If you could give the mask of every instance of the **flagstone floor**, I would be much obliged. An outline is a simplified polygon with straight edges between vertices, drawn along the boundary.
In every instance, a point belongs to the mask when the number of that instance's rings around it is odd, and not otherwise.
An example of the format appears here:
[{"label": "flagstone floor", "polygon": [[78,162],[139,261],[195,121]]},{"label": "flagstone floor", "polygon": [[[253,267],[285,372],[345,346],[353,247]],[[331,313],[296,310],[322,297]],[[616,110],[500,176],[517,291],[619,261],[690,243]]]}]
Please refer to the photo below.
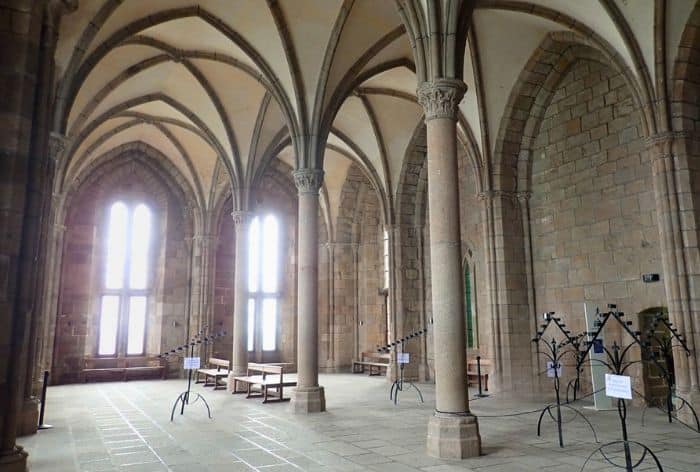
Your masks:
[{"label": "flagstone floor", "polygon": [[[554,472],[578,471],[592,452],[602,444],[620,438],[617,412],[599,412],[581,409],[595,427],[601,444],[596,443],[587,424],[569,412],[564,413],[564,449],[558,447],[555,426],[547,414],[543,421],[543,435],[537,438],[536,426],[542,402],[504,400],[497,395],[472,401],[472,411],[479,416],[483,447],[482,457],[461,461],[445,461],[429,457],[425,451],[426,425],[434,404],[435,386],[420,384],[426,403],[420,404],[414,391],[407,390],[401,393],[399,406],[394,406],[388,399],[389,384],[384,379],[350,374],[321,375],[321,384],[326,387],[327,413],[296,417],[288,412],[286,403],[264,405],[258,400],[195,386],[194,391],[202,394],[211,407],[213,419],[207,419],[205,406],[200,402],[190,405],[170,423],[171,406],[185,385],[181,380],[86,384],[50,387],[48,391],[46,419],[55,428],[19,440],[29,452],[31,472],[135,472],[168,471],[177,472],[250,471],[273,472],[298,471],[318,471],[447,472],[452,471],[507,472],[531,471]],[[677,423],[668,424],[660,411],[648,410],[645,415],[645,426],[641,425],[641,408],[629,410],[630,439],[646,444],[659,458],[665,471],[700,471],[700,435]],[[586,465],[585,471],[616,470],[597,454]],[[651,462],[645,461],[646,465],[634,470],[656,470]],[[608,451],[612,460],[620,462],[620,454]]]}]

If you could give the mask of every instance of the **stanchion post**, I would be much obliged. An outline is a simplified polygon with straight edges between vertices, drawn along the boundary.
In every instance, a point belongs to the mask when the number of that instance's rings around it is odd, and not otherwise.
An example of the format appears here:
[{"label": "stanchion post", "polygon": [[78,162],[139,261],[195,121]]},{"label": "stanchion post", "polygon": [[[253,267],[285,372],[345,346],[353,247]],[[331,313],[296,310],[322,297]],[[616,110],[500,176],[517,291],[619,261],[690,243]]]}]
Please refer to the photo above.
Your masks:
[{"label": "stanchion post", "polygon": [[476,357],[477,363],[477,367],[478,387],[478,395],[480,396],[483,394],[482,391],[481,366],[481,358],[482,357],[478,356]]},{"label": "stanchion post", "polygon": [[41,430],[48,429],[52,428],[52,425],[44,424],[45,404],[48,384],[49,374],[49,370],[44,371],[43,380],[42,390],[40,404],[41,402],[40,411],[38,429]]}]

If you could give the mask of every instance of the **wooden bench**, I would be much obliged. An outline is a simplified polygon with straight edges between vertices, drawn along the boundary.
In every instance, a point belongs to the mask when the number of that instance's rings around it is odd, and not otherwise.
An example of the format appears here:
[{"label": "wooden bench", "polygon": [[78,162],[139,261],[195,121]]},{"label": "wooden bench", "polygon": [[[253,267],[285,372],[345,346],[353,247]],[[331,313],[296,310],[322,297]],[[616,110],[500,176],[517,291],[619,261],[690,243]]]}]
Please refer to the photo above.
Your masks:
[{"label": "wooden bench", "polygon": [[[284,387],[293,387],[297,385],[296,380],[284,378],[284,368],[285,364],[270,364],[248,363],[246,375],[234,377],[234,382],[232,393],[247,393],[246,398],[263,398],[263,403],[289,401],[289,398],[285,398],[283,394]],[[240,383],[245,386],[245,390],[239,390]]]},{"label": "wooden bench", "polygon": [[[478,387],[478,378],[479,378],[477,366],[477,361],[474,357],[467,360],[467,372],[468,386],[473,387]],[[481,376],[482,388],[484,391],[488,391],[488,374],[491,368],[491,360],[481,358]]]},{"label": "wooden bench", "polygon": [[84,382],[95,381],[117,381],[142,380],[158,378],[163,379],[165,378],[166,371],[163,359],[155,357],[137,357],[115,358],[111,357],[105,358],[86,358],[84,362],[84,367],[81,373]]},{"label": "wooden bench", "polygon": [[390,363],[391,357],[390,353],[362,352],[359,360],[353,360],[352,365],[352,373],[364,373],[365,367],[369,367],[369,375],[380,375],[383,368],[386,371]]},{"label": "wooden bench", "polygon": [[[196,383],[204,383],[204,386],[213,386],[215,390],[221,388],[226,388],[226,384],[219,384],[219,378],[227,378],[229,373],[230,364],[228,360],[213,358],[209,358],[207,362],[207,367],[198,369],[196,372]],[[209,382],[213,379],[213,383]]]}]

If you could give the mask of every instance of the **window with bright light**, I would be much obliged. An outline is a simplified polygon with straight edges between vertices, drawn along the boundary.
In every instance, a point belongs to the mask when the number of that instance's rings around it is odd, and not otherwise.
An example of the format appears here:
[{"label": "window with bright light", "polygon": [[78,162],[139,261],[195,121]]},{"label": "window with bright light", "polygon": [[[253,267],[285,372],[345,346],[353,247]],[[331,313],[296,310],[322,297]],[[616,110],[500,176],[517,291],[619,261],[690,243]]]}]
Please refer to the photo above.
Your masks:
[{"label": "window with bright light", "polygon": [[389,246],[389,235],[387,230],[383,230],[383,292],[385,295],[385,312],[386,322],[385,343],[388,344],[391,340],[391,316],[389,292],[390,284],[390,269]]},{"label": "window with bright light", "polygon": [[273,351],[277,349],[277,301],[279,294],[279,226],[277,218],[272,215],[268,215],[263,218],[257,216],[252,220],[249,231],[248,262],[248,322],[247,345],[249,352],[260,348],[264,351]]},{"label": "window with bright light", "polygon": [[151,211],[147,206],[141,203],[130,206],[124,202],[118,201],[111,205],[108,214],[106,246],[106,259],[103,288],[103,294],[101,298],[98,340],[98,356],[140,355],[145,352],[146,323],[149,281],[149,250],[151,234]]}]

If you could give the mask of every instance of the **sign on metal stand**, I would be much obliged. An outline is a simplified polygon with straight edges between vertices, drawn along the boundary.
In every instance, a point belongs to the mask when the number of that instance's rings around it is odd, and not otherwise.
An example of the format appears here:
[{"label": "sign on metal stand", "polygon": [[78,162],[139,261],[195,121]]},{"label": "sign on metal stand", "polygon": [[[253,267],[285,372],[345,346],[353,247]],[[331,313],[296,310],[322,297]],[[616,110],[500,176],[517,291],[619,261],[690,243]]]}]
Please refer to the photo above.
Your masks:
[{"label": "sign on metal stand", "polygon": [[[590,351],[589,355],[591,370],[592,388],[595,393],[593,396],[594,404],[593,409],[600,410],[612,410],[613,408],[610,397],[606,396],[605,389],[605,376],[608,372],[607,367],[601,362],[606,360],[605,354],[602,349],[603,337],[602,332],[598,337],[601,348],[597,349],[595,345]],[[586,324],[586,332],[592,332],[597,331],[596,321],[598,320],[596,307],[588,303],[584,303],[584,308]]]}]

